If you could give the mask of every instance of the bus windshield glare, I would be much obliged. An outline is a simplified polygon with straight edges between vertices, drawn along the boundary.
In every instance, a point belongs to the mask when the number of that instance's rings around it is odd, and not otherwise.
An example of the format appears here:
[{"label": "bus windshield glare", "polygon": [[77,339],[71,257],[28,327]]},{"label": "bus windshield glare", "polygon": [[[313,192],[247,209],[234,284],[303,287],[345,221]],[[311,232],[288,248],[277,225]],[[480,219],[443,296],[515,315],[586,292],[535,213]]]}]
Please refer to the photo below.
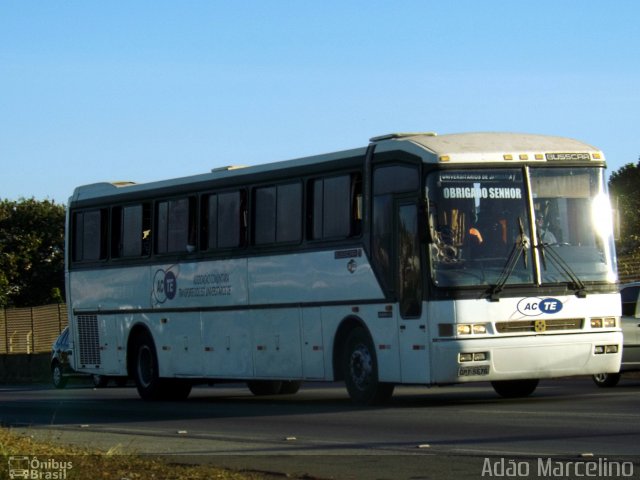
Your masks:
[{"label": "bus windshield glare", "polygon": [[470,170],[448,170],[429,173],[426,183],[430,237],[429,251],[432,279],[439,287],[491,286],[501,282],[507,285],[540,283],[547,284],[594,282],[614,283],[616,278],[611,211],[606,193],[602,168],[532,168],[528,170],[529,185],[523,169]]}]

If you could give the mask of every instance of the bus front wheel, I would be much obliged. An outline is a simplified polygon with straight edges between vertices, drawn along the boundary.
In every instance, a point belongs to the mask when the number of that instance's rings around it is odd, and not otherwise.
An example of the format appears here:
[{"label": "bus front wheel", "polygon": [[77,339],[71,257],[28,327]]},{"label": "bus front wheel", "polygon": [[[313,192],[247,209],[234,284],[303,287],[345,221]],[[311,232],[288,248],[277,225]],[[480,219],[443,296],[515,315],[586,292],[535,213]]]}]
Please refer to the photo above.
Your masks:
[{"label": "bus front wheel", "polygon": [[529,396],[534,392],[539,382],[539,379],[528,379],[524,380],[517,380],[495,381],[491,382],[493,388],[502,398],[517,398]]},{"label": "bus front wheel", "polygon": [[367,331],[360,327],[354,329],[347,338],[343,356],[343,371],[347,390],[352,401],[357,404],[370,405],[384,403],[393,395],[394,384],[379,382],[377,358],[373,342]]},{"label": "bus front wheel", "polygon": [[599,373],[601,374],[596,374],[592,376],[593,381],[598,387],[603,388],[608,388],[615,387],[618,383],[620,379],[621,375],[618,373]]}]

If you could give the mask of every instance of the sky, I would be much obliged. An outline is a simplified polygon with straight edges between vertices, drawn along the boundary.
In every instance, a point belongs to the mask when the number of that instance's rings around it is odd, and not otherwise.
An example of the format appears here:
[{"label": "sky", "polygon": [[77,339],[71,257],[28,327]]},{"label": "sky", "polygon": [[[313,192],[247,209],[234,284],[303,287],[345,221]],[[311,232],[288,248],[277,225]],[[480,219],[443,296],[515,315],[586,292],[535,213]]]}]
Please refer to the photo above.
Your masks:
[{"label": "sky", "polygon": [[147,182],[207,172],[223,165],[253,165],[366,146],[370,137],[393,132],[434,131],[440,134],[476,131],[509,131],[567,136],[584,141],[604,150],[610,173],[640,158],[640,2],[633,0],[452,0],[390,1],[308,0],[56,1],[0,0],[0,199],[32,198],[65,203],[76,186],[103,181]]}]

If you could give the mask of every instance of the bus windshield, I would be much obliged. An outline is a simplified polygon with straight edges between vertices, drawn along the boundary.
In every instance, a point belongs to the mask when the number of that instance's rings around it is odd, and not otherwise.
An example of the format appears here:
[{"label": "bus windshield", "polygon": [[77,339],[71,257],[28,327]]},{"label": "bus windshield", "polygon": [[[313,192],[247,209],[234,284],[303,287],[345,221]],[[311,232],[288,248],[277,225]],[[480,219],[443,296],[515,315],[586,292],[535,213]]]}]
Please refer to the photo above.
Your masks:
[{"label": "bus windshield", "polygon": [[610,203],[605,188],[604,170],[596,168],[531,168],[531,187],[534,204],[534,213],[536,224],[536,238],[541,266],[541,283],[556,283],[566,281],[566,273],[562,263],[568,266],[582,282],[603,282],[614,283],[617,277]]},{"label": "bus windshield", "polygon": [[[530,188],[528,189],[523,169],[451,170],[433,172],[428,175],[426,184],[430,235],[429,253],[432,278],[435,284],[442,287],[510,285],[540,283],[545,284],[595,282],[614,282],[616,277],[610,210],[605,191],[602,168],[530,168]],[[527,196],[530,190],[532,202]]]}]

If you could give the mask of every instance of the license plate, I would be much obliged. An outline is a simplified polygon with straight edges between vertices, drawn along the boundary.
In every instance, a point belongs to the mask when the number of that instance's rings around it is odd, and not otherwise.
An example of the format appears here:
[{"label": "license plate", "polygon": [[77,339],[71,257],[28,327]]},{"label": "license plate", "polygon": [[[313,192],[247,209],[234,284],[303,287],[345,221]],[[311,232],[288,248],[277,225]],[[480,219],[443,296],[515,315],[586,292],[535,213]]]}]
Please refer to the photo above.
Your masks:
[{"label": "license plate", "polygon": [[479,366],[471,366],[459,367],[458,376],[481,376],[489,374],[489,365],[481,365]]}]

